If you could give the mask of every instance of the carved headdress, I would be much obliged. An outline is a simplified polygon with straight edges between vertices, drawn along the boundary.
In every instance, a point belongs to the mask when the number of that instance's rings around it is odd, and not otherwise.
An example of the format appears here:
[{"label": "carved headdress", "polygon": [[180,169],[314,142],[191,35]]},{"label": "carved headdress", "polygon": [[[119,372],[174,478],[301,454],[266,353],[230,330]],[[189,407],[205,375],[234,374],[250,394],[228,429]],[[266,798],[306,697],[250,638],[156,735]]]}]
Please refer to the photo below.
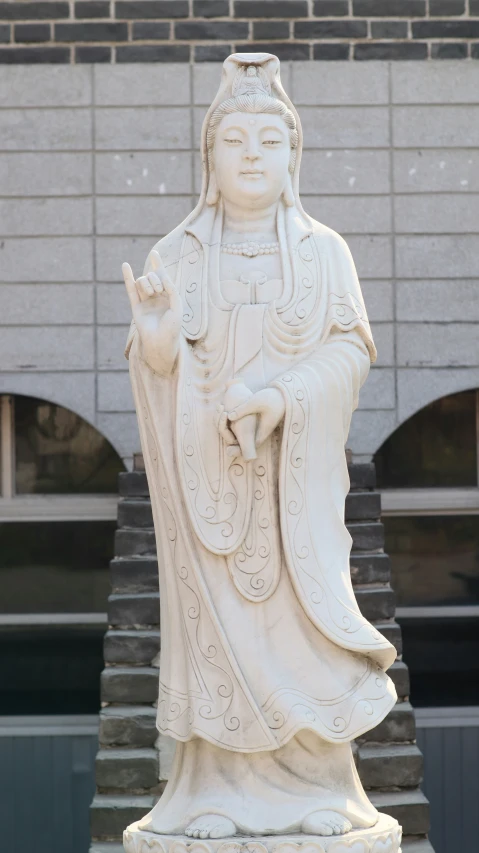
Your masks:
[{"label": "carved headdress", "polygon": [[235,97],[243,95],[262,94],[271,95],[271,86],[265,71],[260,65],[250,64],[239,65],[232,83],[232,96]]},{"label": "carved headdress", "polygon": [[218,91],[205,116],[202,127],[201,146],[203,173],[201,195],[197,206],[191,216],[190,221],[194,220],[205,206],[212,164],[209,154],[214,133],[219,119],[215,122],[215,114],[221,106],[225,110],[250,112],[252,103],[256,103],[254,111],[272,112],[271,107],[275,100],[284,106],[284,118],[289,127],[294,151],[291,169],[292,185],[295,205],[306,218],[299,197],[299,172],[303,138],[300,119],[294,106],[283,88],[280,77],[280,62],[276,56],[266,53],[237,53],[229,56],[223,64],[222,77]]}]

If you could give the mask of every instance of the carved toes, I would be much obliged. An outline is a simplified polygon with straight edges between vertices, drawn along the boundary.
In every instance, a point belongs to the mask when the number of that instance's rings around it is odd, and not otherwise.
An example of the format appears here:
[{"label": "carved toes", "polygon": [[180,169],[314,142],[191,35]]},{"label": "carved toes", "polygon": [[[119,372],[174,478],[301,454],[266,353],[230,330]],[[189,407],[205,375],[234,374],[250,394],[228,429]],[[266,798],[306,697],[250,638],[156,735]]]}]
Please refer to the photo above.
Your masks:
[{"label": "carved toes", "polygon": [[352,830],[352,825],[348,819],[333,811],[321,810],[310,815],[303,821],[302,830],[303,833],[323,836],[340,835],[345,834]]},{"label": "carved toes", "polygon": [[204,839],[209,838],[218,838],[231,837],[236,834],[236,826],[230,819],[217,815],[203,815],[192,822],[185,830],[185,835],[189,837]]}]

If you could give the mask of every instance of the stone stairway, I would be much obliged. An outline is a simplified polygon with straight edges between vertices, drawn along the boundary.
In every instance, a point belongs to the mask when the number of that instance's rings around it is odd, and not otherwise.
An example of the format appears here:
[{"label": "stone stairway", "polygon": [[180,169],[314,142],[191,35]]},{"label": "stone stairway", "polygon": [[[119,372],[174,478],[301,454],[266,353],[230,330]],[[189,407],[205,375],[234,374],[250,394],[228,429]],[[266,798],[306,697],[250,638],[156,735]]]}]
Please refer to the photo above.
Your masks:
[{"label": "stone stairway", "polygon": [[[105,666],[101,682],[100,747],[96,761],[97,792],[91,807],[92,853],[120,853],[123,829],[148,811],[164,790],[171,760],[173,741],[158,735],[155,724],[160,641],[158,575],[151,508],[146,477],[138,456],[135,471],[120,474],[120,496],[114,558],[111,562],[112,593],[109,599],[108,628],[104,645]],[[416,744],[414,711],[409,702],[409,678],[407,665],[401,660],[401,629],[394,620],[395,606],[394,594],[389,584],[390,575],[389,558],[384,552],[383,526],[380,521],[380,496],[375,490],[375,473],[373,464],[349,465],[351,489],[346,502],[346,520],[353,542],[350,565],[355,592],[361,611],[397,648],[398,658],[389,671],[398,692],[398,702],[386,719],[354,745],[358,770],[364,786],[378,810],[392,815],[402,824],[404,833],[403,853],[434,853],[426,837],[429,826],[428,802],[419,787],[422,777],[422,756]]]}]

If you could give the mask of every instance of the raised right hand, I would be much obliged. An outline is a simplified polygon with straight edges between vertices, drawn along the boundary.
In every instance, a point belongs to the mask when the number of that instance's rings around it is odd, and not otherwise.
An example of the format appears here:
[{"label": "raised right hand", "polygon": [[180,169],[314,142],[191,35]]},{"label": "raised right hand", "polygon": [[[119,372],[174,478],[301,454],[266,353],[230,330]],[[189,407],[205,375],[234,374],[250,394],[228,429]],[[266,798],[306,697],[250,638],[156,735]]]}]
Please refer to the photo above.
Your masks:
[{"label": "raised right hand", "polygon": [[127,263],[122,264],[122,271],[133,315],[140,339],[142,357],[155,372],[162,374],[171,372],[178,354],[182,317],[182,307],[181,298],[175,286],[168,275],[158,252],[154,249],[149,256],[154,271],[135,280],[131,266]]}]

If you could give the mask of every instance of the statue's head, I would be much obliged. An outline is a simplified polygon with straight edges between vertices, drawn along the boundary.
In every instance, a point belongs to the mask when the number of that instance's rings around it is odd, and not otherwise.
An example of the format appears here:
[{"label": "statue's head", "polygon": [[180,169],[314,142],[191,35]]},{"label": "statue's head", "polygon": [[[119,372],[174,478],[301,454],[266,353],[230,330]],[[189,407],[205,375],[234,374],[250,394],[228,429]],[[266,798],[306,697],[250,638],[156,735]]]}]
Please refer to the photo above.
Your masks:
[{"label": "statue's head", "polygon": [[288,203],[292,203],[291,177],[295,167],[298,136],[295,117],[285,103],[272,95],[268,78],[260,65],[250,64],[238,67],[232,86],[232,96],[222,101],[210,115],[206,135],[209,181],[207,200],[208,204],[215,204],[220,196],[240,206],[251,209],[269,206],[284,195]]}]

